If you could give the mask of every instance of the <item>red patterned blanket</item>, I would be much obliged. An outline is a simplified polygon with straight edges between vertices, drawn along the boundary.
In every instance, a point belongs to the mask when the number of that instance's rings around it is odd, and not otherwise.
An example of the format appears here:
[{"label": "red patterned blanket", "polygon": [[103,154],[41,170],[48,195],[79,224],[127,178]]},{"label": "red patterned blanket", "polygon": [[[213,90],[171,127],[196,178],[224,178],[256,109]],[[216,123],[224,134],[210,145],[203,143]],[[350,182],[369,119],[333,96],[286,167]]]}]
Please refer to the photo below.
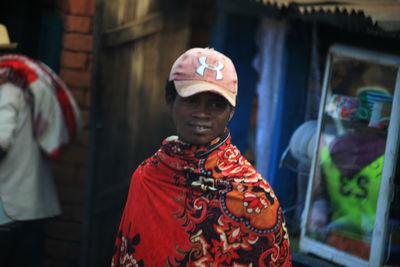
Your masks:
[{"label": "red patterned blanket", "polygon": [[115,253],[112,259],[112,266],[291,266],[291,259],[288,235],[282,210],[278,201],[271,187],[231,143],[228,131],[212,142],[210,146],[194,146],[183,143],[175,137],[167,138],[157,153],[142,163],[133,174],[128,197],[115,244]]}]

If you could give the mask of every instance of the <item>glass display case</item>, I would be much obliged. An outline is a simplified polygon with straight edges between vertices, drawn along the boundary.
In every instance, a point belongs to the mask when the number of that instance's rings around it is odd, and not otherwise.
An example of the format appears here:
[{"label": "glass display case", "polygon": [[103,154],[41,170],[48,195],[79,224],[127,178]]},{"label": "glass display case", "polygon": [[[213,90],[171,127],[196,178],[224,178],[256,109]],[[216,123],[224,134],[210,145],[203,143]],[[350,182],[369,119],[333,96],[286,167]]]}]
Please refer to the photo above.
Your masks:
[{"label": "glass display case", "polygon": [[400,214],[398,189],[399,181],[397,166],[399,145],[400,85],[400,57],[393,55],[341,45],[333,45],[329,51],[326,66],[318,121],[317,144],[315,148],[310,174],[305,207],[302,220],[300,247],[301,251],[344,266],[400,266],[400,234],[399,230]]}]

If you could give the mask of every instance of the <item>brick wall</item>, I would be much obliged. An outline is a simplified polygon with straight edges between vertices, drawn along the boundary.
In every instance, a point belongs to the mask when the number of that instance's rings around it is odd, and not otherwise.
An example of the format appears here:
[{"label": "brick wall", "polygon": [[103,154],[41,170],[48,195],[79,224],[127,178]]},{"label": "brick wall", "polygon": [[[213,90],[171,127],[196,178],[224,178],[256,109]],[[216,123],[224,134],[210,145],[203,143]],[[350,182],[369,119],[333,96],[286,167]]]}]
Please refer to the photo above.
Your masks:
[{"label": "brick wall", "polygon": [[84,130],[79,140],[66,148],[60,157],[53,164],[54,175],[62,207],[62,214],[49,222],[47,229],[47,235],[45,255],[45,267],[74,267],[79,266],[82,240],[82,225],[84,209],[88,152],[88,121],[90,109],[90,92],[93,38],[92,32],[95,7],[95,0],[58,0],[59,11],[64,23],[63,47],[61,54],[61,64],[60,75],[71,90],[81,110],[84,123]]}]

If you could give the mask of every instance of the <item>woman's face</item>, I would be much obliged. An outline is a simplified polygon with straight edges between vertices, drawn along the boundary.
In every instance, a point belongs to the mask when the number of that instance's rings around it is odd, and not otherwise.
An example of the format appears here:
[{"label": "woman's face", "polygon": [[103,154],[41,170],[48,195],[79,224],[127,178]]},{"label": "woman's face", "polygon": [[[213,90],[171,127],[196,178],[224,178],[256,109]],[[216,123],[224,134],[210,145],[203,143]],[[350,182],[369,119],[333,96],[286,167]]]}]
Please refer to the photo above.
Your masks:
[{"label": "woman's face", "polygon": [[183,98],[177,95],[172,105],[172,115],[176,128],[177,134],[181,140],[196,145],[203,145],[207,144],[221,134],[222,134],[228,122],[233,115],[234,109],[230,106],[225,98],[215,93],[206,92],[204,93],[200,93],[189,97]]}]

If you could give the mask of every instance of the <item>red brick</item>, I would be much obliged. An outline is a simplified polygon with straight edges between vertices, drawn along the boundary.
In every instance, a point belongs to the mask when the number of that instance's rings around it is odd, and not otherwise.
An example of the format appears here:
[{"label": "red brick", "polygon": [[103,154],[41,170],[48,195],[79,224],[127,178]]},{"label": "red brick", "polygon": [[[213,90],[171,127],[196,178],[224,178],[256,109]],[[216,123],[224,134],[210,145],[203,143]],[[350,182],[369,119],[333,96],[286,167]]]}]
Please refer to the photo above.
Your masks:
[{"label": "red brick", "polygon": [[85,128],[89,127],[89,123],[90,115],[89,109],[83,108],[81,109],[81,113],[83,121],[83,127]]},{"label": "red brick", "polygon": [[88,61],[88,57],[86,53],[78,52],[74,52],[64,51],[63,53],[62,51],[61,64],[62,67],[80,69],[84,69],[86,66]]},{"label": "red brick", "polygon": [[81,51],[88,52],[92,51],[93,47],[93,39],[92,35],[76,33],[65,33],[64,36],[63,45],[64,49],[66,49],[76,51]]},{"label": "red brick", "polygon": [[91,17],[77,16],[70,15],[65,17],[65,32],[73,32],[86,33],[90,32],[92,20]]},{"label": "red brick", "polygon": [[86,88],[90,87],[91,79],[91,73],[88,71],[71,70],[63,68],[61,71],[60,75],[61,77],[66,83],[69,87],[79,87],[77,88],[86,87]]},{"label": "red brick", "polygon": [[71,92],[74,98],[80,107],[86,106],[85,105],[86,101],[85,92],[84,90],[72,88]]},{"label": "red brick", "polygon": [[88,57],[88,70],[92,70],[93,64],[93,59],[92,54],[89,54]]},{"label": "red brick", "polygon": [[95,0],[68,0],[69,6],[69,12],[73,14],[88,15],[94,15],[95,7]]},{"label": "red brick", "polygon": [[86,97],[85,106],[87,107],[91,107],[91,94],[88,90],[88,92],[86,92],[86,96],[85,99]]}]

